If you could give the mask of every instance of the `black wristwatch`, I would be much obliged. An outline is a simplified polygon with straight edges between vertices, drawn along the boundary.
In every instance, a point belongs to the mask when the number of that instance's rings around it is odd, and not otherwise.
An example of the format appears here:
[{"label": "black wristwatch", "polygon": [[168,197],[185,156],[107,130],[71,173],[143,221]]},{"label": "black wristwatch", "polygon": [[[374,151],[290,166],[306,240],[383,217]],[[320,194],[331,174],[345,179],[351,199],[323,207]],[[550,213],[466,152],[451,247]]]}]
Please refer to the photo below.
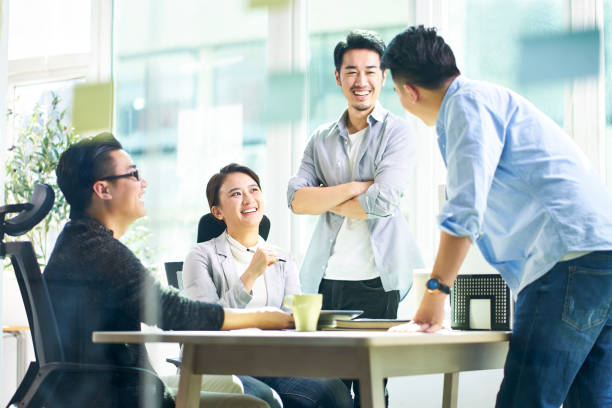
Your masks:
[{"label": "black wristwatch", "polygon": [[442,292],[446,294],[450,294],[450,287],[440,282],[441,281],[437,278],[430,278],[426,283],[426,287],[428,291],[430,293],[438,291]]}]

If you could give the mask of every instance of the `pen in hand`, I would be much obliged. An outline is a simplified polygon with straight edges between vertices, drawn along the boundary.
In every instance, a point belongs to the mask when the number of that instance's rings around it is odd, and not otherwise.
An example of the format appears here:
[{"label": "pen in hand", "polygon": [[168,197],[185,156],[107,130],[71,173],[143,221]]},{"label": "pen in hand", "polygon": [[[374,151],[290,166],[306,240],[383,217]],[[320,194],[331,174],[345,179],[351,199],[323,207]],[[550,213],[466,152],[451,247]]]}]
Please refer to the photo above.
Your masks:
[{"label": "pen in hand", "polygon": [[[253,253],[257,252],[256,251],[252,249],[248,248],[246,248],[247,251]],[[282,262],[286,262],[286,260],[285,259],[277,258],[278,261]]]}]

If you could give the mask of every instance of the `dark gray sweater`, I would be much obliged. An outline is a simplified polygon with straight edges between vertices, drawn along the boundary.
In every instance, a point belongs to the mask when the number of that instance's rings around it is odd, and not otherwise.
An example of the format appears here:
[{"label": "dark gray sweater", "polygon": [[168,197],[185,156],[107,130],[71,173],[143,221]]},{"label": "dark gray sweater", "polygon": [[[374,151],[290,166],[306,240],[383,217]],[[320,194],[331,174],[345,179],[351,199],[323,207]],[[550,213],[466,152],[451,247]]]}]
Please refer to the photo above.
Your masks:
[{"label": "dark gray sweater", "polygon": [[67,361],[138,367],[151,369],[144,346],[140,345],[92,343],[92,331],[139,331],[141,322],[168,330],[219,330],[224,320],[224,310],[219,305],[189,300],[181,295],[173,288],[162,287],[129,249],[113,237],[113,233],[98,221],[84,215],[76,215],[67,223],[59,236],[44,273],[44,278],[47,283]]}]

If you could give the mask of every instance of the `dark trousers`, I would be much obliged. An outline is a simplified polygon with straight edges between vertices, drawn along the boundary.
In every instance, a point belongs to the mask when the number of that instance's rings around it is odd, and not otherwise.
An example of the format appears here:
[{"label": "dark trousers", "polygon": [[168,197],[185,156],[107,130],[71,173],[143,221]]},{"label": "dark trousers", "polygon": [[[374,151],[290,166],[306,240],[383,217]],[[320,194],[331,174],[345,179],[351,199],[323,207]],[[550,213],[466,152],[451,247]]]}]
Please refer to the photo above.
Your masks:
[{"label": "dark trousers", "polygon": [[[398,289],[386,292],[383,288],[380,278],[375,279],[360,281],[353,281],[331,280],[323,279],[320,284],[319,291],[323,296],[323,304],[322,308],[326,310],[362,310],[365,312],[358,317],[367,318],[379,318],[396,319],[400,298]],[[349,390],[352,386],[355,397],[354,402],[354,408],[360,408],[359,384],[357,380],[347,379],[349,380],[343,380]],[[388,405],[388,397],[386,389],[387,379],[384,380],[386,405]]]}]

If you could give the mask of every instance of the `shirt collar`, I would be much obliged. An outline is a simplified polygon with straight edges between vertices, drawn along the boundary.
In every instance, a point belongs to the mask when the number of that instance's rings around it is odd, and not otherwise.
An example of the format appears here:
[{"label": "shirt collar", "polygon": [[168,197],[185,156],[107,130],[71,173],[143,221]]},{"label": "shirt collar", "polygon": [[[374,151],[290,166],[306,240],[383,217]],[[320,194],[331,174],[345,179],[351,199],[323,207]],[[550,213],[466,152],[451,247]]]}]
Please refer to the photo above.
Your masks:
[{"label": "shirt collar", "polygon": [[[380,103],[381,102],[377,101],[374,108],[367,118],[367,121],[370,126],[374,125],[377,122],[383,122],[388,112]],[[348,131],[346,127],[346,119],[348,115],[348,107],[341,115],[337,122],[337,125],[340,131],[340,134],[343,138],[348,136]]]},{"label": "shirt collar", "polygon": [[436,128],[438,135],[442,134],[445,128],[444,124],[445,110],[446,112],[448,102],[453,95],[469,80],[461,74],[452,81],[448,88],[444,97],[437,117],[436,124]]},{"label": "shirt collar", "polygon": [[[248,254],[247,248],[228,234],[226,229],[222,234],[215,238],[213,238],[218,255],[228,256],[231,252],[231,246],[233,245]],[[256,250],[260,246],[264,245],[267,242],[260,236],[258,236],[258,241],[255,246],[249,248]]]}]

